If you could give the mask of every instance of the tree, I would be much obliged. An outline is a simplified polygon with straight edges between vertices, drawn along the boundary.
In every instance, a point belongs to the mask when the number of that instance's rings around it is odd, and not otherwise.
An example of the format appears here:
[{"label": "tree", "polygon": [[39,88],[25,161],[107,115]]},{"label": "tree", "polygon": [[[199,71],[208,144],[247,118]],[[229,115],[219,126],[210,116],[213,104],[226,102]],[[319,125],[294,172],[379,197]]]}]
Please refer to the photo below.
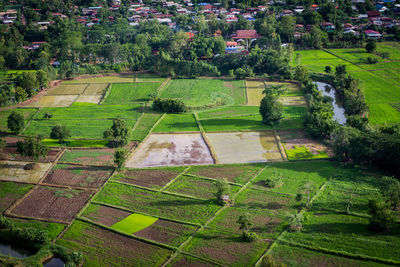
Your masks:
[{"label": "tree", "polygon": [[21,154],[23,156],[27,156],[33,158],[34,160],[38,160],[39,158],[44,157],[46,156],[49,150],[49,148],[44,145],[42,141],[42,136],[38,135],[34,137],[30,136],[25,139],[25,141],[18,141],[17,144],[17,152]]},{"label": "tree", "polygon": [[378,199],[369,200],[368,207],[369,208],[368,212],[371,217],[369,219],[369,229],[372,231],[381,232],[389,230],[393,225],[395,222],[395,216],[393,212],[389,203],[384,200],[380,197],[376,198]]},{"label": "tree", "polygon": [[306,84],[309,80],[310,79],[309,74],[307,68],[302,65],[297,65],[295,69],[295,79],[299,81],[304,84]]},{"label": "tree", "polygon": [[29,97],[33,96],[35,93],[34,89],[37,88],[38,88],[39,84],[37,80],[37,77],[35,73],[33,72],[23,72],[22,74],[18,76],[16,80],[17,84],[21,87],[27,92]]},{"label": "tree", "polygon": [[[216,183],[217,192],[215,194],[217,198],[218,203],[221,204],[225,204],[225,200],[225,199],[224,199],[227,195],[229,198],[230,190],[230,186],[227,180],[225,179],[220,179],[222,180],[218,180]],[[226,199],[226,200],[228,200],[230,199]]]},{"label": "tree", "polygon": [[302,228],[302,224],[304,219],[302,213],[294,213],[296,214],[291,214],[287,215],[288,226],[290,231],[294,232],[296,231],[300,231]]},{"label": "tree", "polygon": [[327,73],[331,73],[332,71],[332,70],[331,66],[325,66],[325,72]]},{"label": "tree", "polygon": [[269,94],[265,95],[260,104],[260,108],[259,111],[261,115],[263,120],[261,121],[265,124],[270,125],[279,124],[279,123],[283,118],[283,104],[278,101],[278,97],[272,94],[268,93]]},{"label": "tree", "polygon": [[387,176],[383,176],[381,180],[380,187],[380,191],[382,195],[394,210],[400,205],[400,182],[396,178]]},{"label": "tree", "polygon": [[47,72],[43,70],[38,70],[36,73],[37,79],[40,89],[44,88],[48,86],[49,79],[48,78]]},{"label": "tree", "polygon": [[19,134],[22,130],[24,126],[24,116],[21,114],[15,111],[14,111],[8,116],[7,123],[8,129],[14,134]]},{"label": "tree", "polygon": [[59,140],[59,144],[63,144],[66,138],[71,137],[71,135],[69,129],[65,126],[57,125],[53,127],[51,131],[50,136],[53,139],[57,139]]},{"label": "tree", "polygon": [[266,254],[262,259],[261,264],[260,262],[260,267],[286,267],[286,265],[282,263],[277,263],[275,259],[269,254]]},{"label": "tree", "polygon": [[127,153],[128,153],[127,150],[123,149],[116,149],[114,153],[114,162],[117,166],[117,169],[120,170],[124,165],[126,161]]},{"label": "tree", "polygon": [[15,98],[17,102],[19,102],[23,101],[28,98],[28,94],[22,87],[18,86],[17,88],[16,86],[15,94]]},{"label": "tree", "polygon": [[237,223],[239,224],[239,229],[243,230],[242,235],[242,240],[246,242],[251,242],[257,239],[258,238],[256,234],[251,232],[250,233],[251,226],[252,228],[253,224],[251,220],[250,214],[246,213],[244,214],[239,216]]},{"label": "tree", "polygon": [[0,148],[4,148],[6,145],[6,140],[0,138]]},{"label": "tree", "polygon": [[315,186],[310,182],[306,183],[300,188],[300,191],[302,191],[302,193],[306,194],[307,198],[306,203],[306,207],[309,208],[310,208],[311,202],[311,196],[314,192],[315,190]]},{"label": "tree", "polygon": [[128,141],[129,134],[129,130],[124,120],[122,119],[114,119],[113,121],[113,125],[103,133],[104,138],[109,140],[112,147],[116,147],[126,145]]},{"label": "tree", "polygon": [[368,41],[365,47],[365,48],[368,53],[372,53],[375,52],[377,47],[376,42],[376,41],[371,39],[369,40]]}]

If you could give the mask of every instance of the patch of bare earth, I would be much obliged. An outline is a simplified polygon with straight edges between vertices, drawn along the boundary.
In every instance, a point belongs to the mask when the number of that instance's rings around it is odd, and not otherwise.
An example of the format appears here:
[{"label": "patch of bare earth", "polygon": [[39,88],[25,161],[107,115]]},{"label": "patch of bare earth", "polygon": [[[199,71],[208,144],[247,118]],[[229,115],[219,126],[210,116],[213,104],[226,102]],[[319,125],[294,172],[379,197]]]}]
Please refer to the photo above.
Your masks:
[{"label": "patch of bare earth", "polygon": [[162,187],[176,177],[180,173],[172,171],[165,170],[126,170],[123,175],[127,178],[120,178],[119,181],[142,186],[151,187],[155,186],[158,187]]},{"label": "patch of bare earth", "polygon": [[120,221],[130,215],[132,213],[121,210],[105,206],[99,205],[97,210],[96,211],[91,213],[85,214],[85,217],[92,220],[96,222],[110,227],[116,223]]},{"label": "patch of bare earth", "polygon": [[64,221],[71,221],[88,200],[91,195],[91,191],[84,191],[59,189],[44,187],[37,188],[30,194],[11,211],[14,214],[27,217],[50,219],[54,219]]},{"label": "patch of bare earth", "polygon": [[[21,161],[30,161],[33,159],[29,157],[24,157],[19,154],[16,147],[8,147],[8,146],[2,149],[2,151],[8,154],[9,158],[9,159]],[[58,156],[61,151],[60,149],[51,149],[45,158],[40,158],[39,161],[42,162],[54,162],[55,160]]]},{"label": "patch of bare earth", "polygon": [[88,240],[72,240],[75,242],[80,243],[84,242],[84,245],[96,248],[100,245],[101,249],[93,249],[91,254],[87,256],[96,260],[100,257],[105,259],[104,266],[115,266],[116,263],[120,266],[144,266],[140,264],[150,263],[150,258],[154,258],[154,256],[158,256],[163,257],[163,249],[156,246],[133,239],[123,235],[117,234],[99,227],[91,226],[84,230],[85,235],[92,237]]},{"label": "patch of bare earth", "polygon": [[180,259],[175,262],[171,264],[171,266],[182,267],[207,267],[216,266],[214,265],[203,261],[197,260],[198,259],[191,257],[190,259],[189,256],[182,256]]},{"label": "patch of bare earth", "polygon": [[218,179],[222,179],[224,178],[228,180],[230,182],[235,182],[236,178],[241,177],[246,177],[246,180],[251,179],[249,178],[253,176],[257,173],[258,169],[253,167],[249,168],[245,166],[230,166],[229,168],[225,167],[209,167],[203,168],[196,170],[193,174],[206,177]]},{"label": "patch of bare earth", "polygon": [[43,182],[47,184],[57,184],[62,185],[83,187],[96,188],[100,187],[111,175],[112,171],[110,168],[104,167],[80,166],[68,166],[53,170],[44,180]]},{"label": "patch of bare earth", "polygon": [[[175,245],[179,245],[174,242],[177,239],[191,228],[186,225],[166,220],[158,219],[155,223],[148,227],[140,231],[135,233],[134,235],[152,240],[166,244]],[[190,232],[194,232],[194,228],[193,230]]]}]

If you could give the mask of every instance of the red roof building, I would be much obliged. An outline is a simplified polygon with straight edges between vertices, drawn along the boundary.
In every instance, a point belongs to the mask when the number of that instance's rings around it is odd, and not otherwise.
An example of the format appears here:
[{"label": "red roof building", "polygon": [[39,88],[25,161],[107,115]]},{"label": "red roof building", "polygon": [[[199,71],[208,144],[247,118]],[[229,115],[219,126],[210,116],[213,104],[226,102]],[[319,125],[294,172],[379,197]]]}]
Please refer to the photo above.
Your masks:
[{"label": "red roof building", "polygon": [[256,30],[238,30],[237,29],[236,34],[234,34],[232,38],[235,39],[256,39],[260,37]]}]

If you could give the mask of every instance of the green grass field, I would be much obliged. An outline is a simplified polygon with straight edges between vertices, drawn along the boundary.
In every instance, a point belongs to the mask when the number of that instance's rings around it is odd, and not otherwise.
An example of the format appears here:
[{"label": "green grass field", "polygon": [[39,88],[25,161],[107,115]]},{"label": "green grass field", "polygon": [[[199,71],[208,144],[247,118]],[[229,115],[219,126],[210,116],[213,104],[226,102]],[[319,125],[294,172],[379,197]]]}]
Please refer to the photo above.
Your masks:
[{"label": "green grass field", "polygon": [[221,118],[225,118],[238,116],[251,115],[255,115],[259,114],[259,107],[253,106],[230,106],[228,107],[224,107],[216,109],[199,112],[198,115],[200,120],[210,119]]},{"label": "green grass field", "polygon": [[303,118],[307,108],[302,107],[289,106],[285,107],[283,113],[284,119],[277,125],[272,126],[263,124],[261,115],[257,114],[257,115],[240,116],[232,117],[201,120],[202,125],[207,132],[222,131],[232,131],[253,130],[290,129],[297,129],[303,127]]},{"label": "green grass field", "polygon": [[111,228],[131,234],[142,230],[150,226],[157,221],[157,218],[140,214],[134,214],[136,213],[132,214],[120,221],[111,226]]},{"label": "green grass field", "polygon": [[[103,132],[112,125],[112,119],[116,118],[125,119],[129,128],[132,128],[139,116],[137,110],[141,105],[121,105],[105,106],[93,104],[74,104],[73,106],[66,108],[43,108],[35,117],[31,122],[29,126],[24,133],[27,134],[41,134],[48,137],[50,134],[52,127],[56,125],[64,125],[70,130],[72,138],[103,138]],[[47,111],[53,115],[51,119],[44,119],[43,116]]]},{"label": "green grass field", "polygon": [[318,151],[318,153],[316,154],[312,153],[307,147],[299,145],[296,148],[288,149],[285,147],[285,151],[289,160],[296,160],[315,159],[328,158],[329,156],[323,151]]},{"label": "green grass field", "polygon": [[32,188],[32,185],[14,183],[12,182],[0,182],[0,212],[4,211],[10,206],[18,199],[24,195],[26,193]]},{"label": "green grass field", "polygon": [[147,102],[149,99],[149,94],[156,92],[161,83],[115,83],[111,85],[111,91],[103,103],[103,105],[112,105],[131,104],[135,102]]},{"label": "green grass field", "polygon": [[219,207],[214,200],[200,200],[187,198],[140,189],[133,186],[116,183],[108,183],[99,194],[95,197],[95,201],[98,201],[122,207],[134,211],[142,212],[154,216],[160,216],[172,219],[179,220],[188,221],[196,223],[203,223],[215,213],[219,208]]},{"label": "green grass field", "polygon": [[195,118],[193,114],[167,114],[158,125],[154,128],[153,132],[180,132],[195,131],[199,131]]},{"label": "green grass field", "polygon": [[[344,64],[351,75],[360,80],[360,87],[363,91],[369,108],[369,119],[371,124],[375,125],[396,123],[400,121],[400,112],[389,105],[389,103],[395,103],[400,102],[400,78],[398,71],[400,64],[398,61],[400,59],[399,44],[392,42],[386,43],[377,43],[377,52],[389,52],[389,59],[382,59],[379,55],[366,53],[365,49],[361,48],[351,49],[330,49],[330,53],[320,50],[295,51],[293,55],[292,65],[302,64],[308,68],[311,72],[323,73],[326,66],[331,66],[333,70],[339,64]],[[365,64],[367,57],[374,57],[380,61],[376,64]]]},{"label": "green grass field", "polygon": [[164,98],[172,98],[181,99],[189,108],[206,108],[224,105],[244,104],[244,93],[245,87],[243,81],[235,82],[225,82],[221,80],[191,79],[176,79],[178,80],[173,80],[162,90],[161,97]]},{"label": "green grass field", "polygon": [[141,141],[146,137],[150,130],[157,121],[161,118],[162,114],[157,112],[150,111],[144,113],[143,116],[136,126],[137,127],[133,130],[131,140]]},{"label": "green grass field", "polygon": [[[334,172],[334,164],[328,161],[309,161],[307,162],[275,163],[270,165],[253,181],[252,186],[261,189],[281,193],[289,194],[294,196],[298,193],[301,193],[305,190],[301,189],[307,184],[311,184],[315,188],[314,192],[325,182],[330,179],[331,176]],[[270,188],[266,187],[264,181],[271,176],[274,177],[278,177],[282,182],[281,186],[274,188]]]}]

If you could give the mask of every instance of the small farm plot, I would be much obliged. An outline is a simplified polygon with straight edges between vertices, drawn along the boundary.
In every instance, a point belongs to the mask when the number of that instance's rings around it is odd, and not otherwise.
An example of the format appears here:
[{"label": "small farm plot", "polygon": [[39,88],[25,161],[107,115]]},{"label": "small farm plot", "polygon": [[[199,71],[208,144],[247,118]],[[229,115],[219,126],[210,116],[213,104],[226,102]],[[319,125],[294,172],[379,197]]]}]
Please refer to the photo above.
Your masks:
[{"label": "small farm plot", "polygon": [[13,209],[11,213],[19,216],[32,218],[51,219],[59,221],[68,222],[72,220],[77,212],[81,209],[91,196],[92,192],[88,191],[48,187],[41,186],[36,188]]},{"label": "small farm plot", "polygon": [[112,180],[119,181],[125,183],[157,189],[160,189],[172,180],[181,173],[184,169],[184,167],[170,167],[168,168],[163,168],[141,169],[126,169],[116,175],[112,176]]},{"label": "small farm plot", "polygon": [[357,214],[364,214],[365,217],[368,213],[368,203],[370,199],[376,199],[379,192],[379,184],[380,180],[373,176],[369,176],[364,174],[360,171],[350,169],[346,170],[340,169],[334,172],[331,178],[322,192],[318,197],[313,204],[313,208],[316,210],[329,210],[339,212],[346,212],[346,207],[347,203],[351,202],[350,212],[353,212]]},{"label": "small farm plot", "polygon": [[269,130],[274,129],[278,130],[291,129],[299,129],[303,128],[303,119],[306,112],[306,107],[288,106],[284,106],[283,111],[283,115],[284,119],[277,125],[272,126],[262,123],[262,118],[260,114],[254,115],[236,116],[221,118],[213,118],[202,120],[200,120],[201,123],[206,132],[234,131],[248,131]]},{"label": "small farm plot", "polygon": [[148,134],[155,123],[161,118],[162,114],[157,112],[148,112],[146,111],[143,115],[138,123],[133,130],[131,139],[137,141],[142,141]]},{"label": "small farm plot", "polygon": [[348,255],[357,255],[356,257],[364,256],[387,260],[399,261],[400,255],[398,252],[400,249],[399,235],[400,229],[398,225],[391,231],[391,234],[384,234],[374,233],[368,230],[369,220],[362,217],[342,214],[338,213],[322,212],[317,213],[306,213],[307,220],[303,224],[303,229],[299,232],[286,232],[279,238],[286,242],[309,246],[316,249],[322,249],[327,250],[339,255],[344,252]]},{"label": "small farm plot", "polygon": [[85,96],[102,96],[106,91],[109,85],[109,84],[94,83],[90,83],[86,88],[82,95]]},{"label": "small farm plot", "polygon": [[203,108],[219,106],[224,105],[233,105],[241,101],[236,100],[231,96],[232,90],[224,85],[224,81],[220,80],[198,79],[176,79],[178,80],[173,80],[162,90],[161,97],[164,98],[172,98],[181,99],[188,107],[193,108]]},{"label": "small farm plot", "polygon": [[[8,157],[6,158],[10,160],[26,161],[30,161],[33,159],[32,158],[27,156],[23,156],[19,153],[17,151],[17,147],[15,146],[9,146],[2,149],[0,149],[0,151],[6,152]],[[50,149],[47,154],[46,157],[42,158],[41,158],[37,161],[44,162],[53,162],[58,156],[61,151],[60,149]]]},{"label": "small farm plot", "polygon": [[31,170],[29,169],[24,169],[25,166],[32,162],[10,161],[0,161],[0,180],[6,181],[10,181],[28,183],[38,183],[45,174],[48,171],[52,164],[50,163],[39,163],[35,164],[35,168]]},{"label": "small farm plot", "polygon": [[0,182],[0,213],[4,211],[13,204],[18,199],[32,188],[32,185],[13,183],[15,182]]},{"label": "small farm plot", "polygon": [[[166,220],[154,218],[155,217],[146,216],[143,218],[147,219],[147,217],[152,218],[151,220],[144,220],[138,221],[138,225],[143,225],[143,221],[148,221],[150,225],[146,225],[142,229],[132,232],[136,236],[170,245],[177,246],[184,241],[195,231],[197,227]],[[101,205],[91,204],[83,214],[83,216],[97,223],[120,230],[125,231],[121,227],[120,229],[116,228],[116,224],[127,219],[126,218],[133,213],[118,209]],[[136,224],[130,223],[127,225],[129,234],[132,230],[131,227],[136,228]],[[140,214],[135,213],[136,218],[140,218]]]},{"label": "small farm plot", "polygon": [[[215,194],[217,190],[215,181],[185,175],[181,176],[170,185],[167,187],[166,191],[195,197],[199,198],[208,199],[215,199]],[[240,188],[239,186],[231,185],[230,188],[231,195],[237,192]]]},{"label": "small farm plot", "polygon": [[65,151],[59,161],[65,163],[77,163],[93,165],[109,165],[113,164],[113,159],[114,159],[113,155],[114,151],[113,149],[86,149],[82,150],[75,149],[73,150],[69,150]]},{"label": "small farm plot", "polygon": [[149,138],[140,146],[137,149],[127,162],[125,167],[134,168],[139,168],[157,166],[173,166],[182,165],[205,164],[213,164],[213,159],[210,152],[201,135],[202,134],[151,134]]},{"label": "small farm plot", "polygon": [[250,242],[243,242],[238,234],[234,234],[226,233],[214,230],[203,230],[195,235],[193,239],[184,248],[184,250],[201,257],[216,261],[223,265],[230,266],[250,266],[254,265],[265,250],[268,247],[269,243],[264,241]]},{"label": "small farm plot", "polygon": [[149,99],[149,94],[156,93],[157,89],[160,85],[160,83],[115,83],[117,84],[112,84],[110,89],[111,91],[103,103],[104,105],[127,104],[131,104],[135,102],[147,102]]},{"label": "small farm plot", "polygon": [[0,111],[0,131],[4,131],[4,132],[8,131],[7,123],[7,119],[10,114],[14,111],[23,115],[25,120],[25,124],[30,120],[37,111],[37,109],[35,108],[18,108],[16,109],[8,110],[4,110]]},{"label": "small farm plot", "polygon": [[76,99],[75,103],[88,103],[99,104],[102,98],[102,96],[100,95],[81,95]]},{"label": "small farm plot", "polygon": [[[28,128],[26,129],[25,134],[41,134],[48,137],[53,126],[58,125],[65,125],[70,131],[73,138],[103,138],[103,132],[112,125],[112,120],[116,118],[124,119],[128,127],[132,128],[141,113],[137,112],[140,105],[119,105],[107,106],[84,103],[76,103],[72,106],[67,108],[45,108],[41,110],[31,122]],[[53,115],[50,119],[44,119],[44,114],[47,112]]]},{"label": "small farm plot", "polygon": [[46,232],[51,240],[54,240],[62,231],[65,227],[65,225],[64,224],[48,222],[41,221],[29,219],[29,220],[25,219],[15,218],[8,218],[15,226],[23,228],[31,227]]},{"label": "small farm plot", "polygon": [[89,84],[94,83],[100,84],[117,83],[126,83],[124,82],[130,83],[134,82],[135,78],[133,75],[113,75],[111,76],[93,77],[89,77],[81,79],[72,80],[66,81],[63,82],[64,85],[70,84],[74,84],[89,83]]},{"label": "small farm plot", "polygon": [[304,97],[305,96],[283,96],[278,100],[285,106],[295,106],[306,107],[308,106],[306,101]]},{"label": "small farm plot", "polygon": [[209,110],[198,113],[199,120],[203,120],[217,118],[225,118],[235,116],[256,115],[260,114],[259,113],[259,107],[253,106],[230,106],[226,107],[222,107],[217,109]]},{"label": "small farm plot", "polygon": [[67,107],[71,105],[78,97],[78,95],[46,95],[41,97],[38,101],[28,105],[28,106],[35,107]]},{"label": "small farm plot", "polygon": [[88,188],[97,188],[101,186],[111,175],[112,169],[108,167],[101,167],[85,166],[71,165],[57,164],[52,170],[49,174],[44,180],[43,183],[47,184],[51,184],[72,186]]},{"label": "small farm plot", "polygon": [[136,240],[136,239],[107,230],[82,221],[75,221],[61,239],[57,240],[57,244],[61,245],[75,251],[81,251],[84,256],[85,265],[91,266],[160,266],[172,252],[172,251],[147,243]]},{"label": "small farm plot", "polygon": [[153,132],[188,132],[199,131],[199,129],[195,118],[193,114],[166,114],[158,125],[154,128]]},{"label": "small farm plot", "polygon": [[212,178],[217,179],[226,179],[232,183],[244,184],[256,175],[261,169],[264,166],[260,164],[237,164],[233,165],[224,165],[202,166],[193,166],[189,168],[188,174],[199,176]]},{"label": "small farm plot", "polygon": [[263,97],[263,94],[264,88],[258,88],[250,87],[252,88],[247,88],[246,93],[247,91],[247,105],[252,106],[260,106],[261,101]]},{"label": "small farm plot", "polygon": [[332,152],[330,148],[311,139],[293,139],[291,140],[286,140],[283,142],[284,144],[285,151],[289,160],[315,159],[320,158],[327,158],[331,156]]},{"label": "small farm plot", "polygon": [[252,187],[255,187],[261,189],[290,195],[294,196],[298,193],[305,193],[307,187],[310,188],[310,196],[313,196],[323,183],[330,179],[331,175],[335,172],[335,168],[334,164],[328,161],[310,161],[306,162],[295,162],[287,163],[289,162],[275,163],[271,164],[260,173],[252,183]]},{"label": "small farm plot", "polygon": [[294,198],[294,197],[284,195],[265,191],[264,190],[246,189],[236,198],[235,203],[235,207],[245,209],[250,213],[254,210],[257,211],[263,211],[269,214],[284,216],[289,212],[294,213],[297,211],[298,205]]},{"label": "small farm plot", "polygon": [[206,261],[203,259],[196,258],[185,254],[180,254],[174,258],[168,266],[175,267],[188,266],[207,267],[211,267],[216,265],[207,261]]},{"label": "small farm plot", "polygon": [[343,257],[337,255],[327,254],[313,250],[306,249],[295,246],[291,246],[283,244],[280,244],[273,246],[268,254],[272,256],[277,262],[282,263],[288,266],[351,266],[363,266],[367,267],[384,266],[388,266],[386,265],[371,261],[365,261]]},{"label": "small farm plot", "polygon": [[47,93],[47,96],[55,96],[62,95],[60,96],[67,95],[79,95],[83,93],[88,84],[62,84],[51,90]]},{"label": "small farm plot", "polygon": [[214,150],[219,163],[225,164],[230,163],[253,163],[258,162],[279,161],[283,159],[273,132],[267,131],[262,131],[258,132],[215,133],[207,133],[206,135]]},{"label": "small farm plot", "polygon": [[178,196],[142,189],[129,185],[117,183],[109,182],[95,198],[94,201],[113,205],[137,212],[147,214],[154,217],[158,217],[195,223],[203,223],[214,215],[213,214],[221,207],[213,200],[201,200]]},{"label": "small farm plot", "polygon": [[272,213],[268,213],[264,211],[259,211],[253,210],[249,213],[247,209],[237,208],[233,206],[226,209],[221,212],[217,216],[208,226],[213,227],[223,230],[221,231],[237,232],[240,230],[237,222],[239,217],[242,215],[250,214],[250,218],[250,219],[253,224],[250,231],[256,233],[259,237],[264,238],[276,238],[280,233],[286,227],[286,223],[284,219],[280,216],[273,215]]}]

